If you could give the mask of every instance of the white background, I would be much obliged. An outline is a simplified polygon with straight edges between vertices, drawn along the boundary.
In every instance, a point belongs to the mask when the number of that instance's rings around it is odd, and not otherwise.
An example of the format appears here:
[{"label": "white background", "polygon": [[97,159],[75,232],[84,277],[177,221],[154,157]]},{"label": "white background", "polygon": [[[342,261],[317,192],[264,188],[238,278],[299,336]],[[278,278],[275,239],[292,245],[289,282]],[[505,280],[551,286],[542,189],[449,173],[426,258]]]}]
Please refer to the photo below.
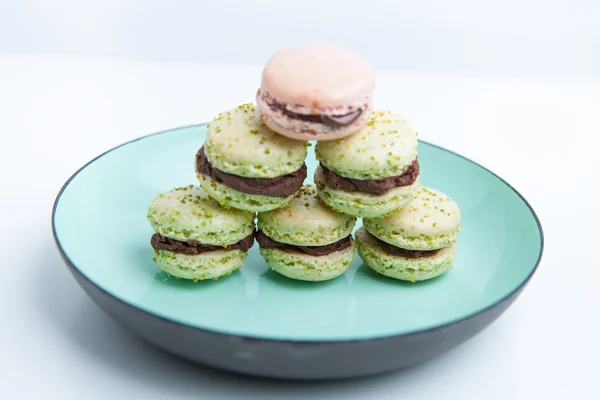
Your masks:
[{"label": "white background", "polygon": [[[592,1],[422,1],[325,2],[243,1],[27,1],[0,1],[0,120],[2,188],[0,199],[3,235],[0,244],[0,398],[12,399],[229,398],[289,398],[528,399],[598,399],[600,392],[596,383],[600,353],[599,290],[600,262],[594,254],[600,232],[598,137],[600,133],[600,4]],[[260,66],[277,47],[308,40],[343,44],[363,54],[378,70],[377,105],[402,112],[424,139],[449,148],[485,165],[516,187],[532,204],[542,221],[547,241],[541,266],[526,290],[503,316],[476,338],[429,363],[405,371],[363,380],[314,384],[266,381],[230,375],[187,363],[140,342],[100,311],[76,284],[61,261],[51,238],[50,215],[53,200],[64,181],[85,162],[115,145],[148,133],[204,121],[223,109],[252,98],[260,79]]]},{"label": "white background", "polygon": [[517,0],[490,1],[472,0],[343,0],[306,0],[300,1],[258,0],[86,0],[2,0],[0,4],[0,51],[80,54],[152,60],[170,60],[261,65],[270,54],[280,47],[303,42],[325,42],[347,46],[363,55],[378,69],[406,69],[410,70],[542,75],[598,75],[600,71],[600,2],[592,0]]}]

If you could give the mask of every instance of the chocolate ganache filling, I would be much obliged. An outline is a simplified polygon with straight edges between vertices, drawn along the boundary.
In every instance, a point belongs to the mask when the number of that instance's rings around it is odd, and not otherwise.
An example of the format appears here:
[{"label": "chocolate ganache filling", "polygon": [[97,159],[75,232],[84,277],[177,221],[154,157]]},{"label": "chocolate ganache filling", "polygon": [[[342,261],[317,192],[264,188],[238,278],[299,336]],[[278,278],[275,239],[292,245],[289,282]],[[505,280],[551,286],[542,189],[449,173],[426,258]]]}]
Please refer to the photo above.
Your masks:
[{"label": "chocolate ganache filling", "polygon": [[409,258],[417,258],[433,256],[437,254],[442,249],[434,250],[412,250],[400,248],[383,241],[375,236],[367,232],[374,240],[380,248],[390,255],[399,256]]},{"label": "chocolate ganache filling", "polygon": [[169,251],[175,253],[189,255],[197,255],[206,252],[218,250],[241,250],[246,253],[250,247],[251,248],[254,243],[254,233],[239,241],[226,247],[216,245],[204,244],[196,240],[190,239],[186,241],[181,241],[162,236],[158,233],[155,233],[151,239],[151,246],[156,250]]},{"label": "chocolate ganache filling", "polygon": [[288,110],[286,104],[274,101],[270,101],[269,104],[270,108],[275,111],[280,111],[289,118],[316,123],[321,123],[331,127],[341,127],[350,125],[358,119],[363,112],[362,108],[343,115],[306,114],[301,114]]},{"label": "chocolate ganache filling", "polygon": [[402,175],[394,176],[386,178],[369,180],[362,180],[343,177],[330,170],[321,163],[320,165],[323,172],[324,184],[328,187],[338,190],[354,191],[379,195],[383,194],[396,187],[407,186],[413,184],[419,175],[420,167],[417,159],[415,159],[406,171]]},{"label": "chocolate ganache filling", "polygon": [[285,198],[297,192],[301,187],[307,175],[307,168],[305,164],[298,170],[293,173],[273,178],[254,178],[244,177],[227,173],[216,168],[208,161],[203,147],[196,153],[196,168],[198,173],[207,176],[216,182],[243,193],[254,195],[264,195],[264,196]]},{"label": "chocolate ganache filling", "polygon": [[273,248],[287,251],[303,253],[314,256],[322,256],[346,249],[352,245],[352,236],[350,235],[331,244],[318,246],[298,246],[279,242],[274,240],[263,233],[262,231],[258,230],[256,234],[256,239],[261,248]]}]

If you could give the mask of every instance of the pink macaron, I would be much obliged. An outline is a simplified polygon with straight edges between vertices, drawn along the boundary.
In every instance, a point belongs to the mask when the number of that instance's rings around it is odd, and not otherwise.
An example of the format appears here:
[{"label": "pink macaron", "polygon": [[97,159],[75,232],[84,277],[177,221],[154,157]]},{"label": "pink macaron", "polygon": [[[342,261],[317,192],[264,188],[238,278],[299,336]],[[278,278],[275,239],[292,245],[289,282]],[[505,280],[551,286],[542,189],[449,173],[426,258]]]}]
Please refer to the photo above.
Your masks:
[{"label": "pink macaron", "polygon": [[279,134],[298,140],[318,140],[322,141],[338,139],[353,134],[365,126],[372,113],[372,102],[375,85],[375,74],[372,66],[356,54],[342,47],[320,44],[306,44],[284,48],[278,51],[268,60],[263,70],[261,86],[257,93],[257,103],[261,116],[266,125]]}]

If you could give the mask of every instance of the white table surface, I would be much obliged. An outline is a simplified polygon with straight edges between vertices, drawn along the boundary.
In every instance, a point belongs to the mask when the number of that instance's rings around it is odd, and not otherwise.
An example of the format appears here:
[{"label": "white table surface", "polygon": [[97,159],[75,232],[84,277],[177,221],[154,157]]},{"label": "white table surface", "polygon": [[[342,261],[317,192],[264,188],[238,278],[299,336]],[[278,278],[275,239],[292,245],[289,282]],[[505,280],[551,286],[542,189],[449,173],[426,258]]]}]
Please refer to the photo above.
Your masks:
[{"label": "white table surface", "polygon": [[454,150],[486,166],[508,181],[530,201],[542,221],[546,242],[542,263],[527,288],[508,311],[480,335],[445,355],[410,370],[359,380],[313,384],[272,381],[231,375],[186,362],[143,343],[103,313],[80,289],[62,262],[52,239],[50,217],[53,200],[64,181],[88,160],[118,144],[149,133],[208,120],[218,112],[240,102],[252,100],[260,78],[260,69],[254,67],[123,61],[57,56],[0,55],[0,117],[2,189],[0,200],[2,219],[0,298],[0,398],[120,399],[201,398],[288,398],[393,399],[600,399],[598,380],[600,353],[600,257],[592,255],[600,243],[600,160],[600,78],[524,78],[435,76],[379,71],[376,105],[401,112],[420,133],[420,138]]}]

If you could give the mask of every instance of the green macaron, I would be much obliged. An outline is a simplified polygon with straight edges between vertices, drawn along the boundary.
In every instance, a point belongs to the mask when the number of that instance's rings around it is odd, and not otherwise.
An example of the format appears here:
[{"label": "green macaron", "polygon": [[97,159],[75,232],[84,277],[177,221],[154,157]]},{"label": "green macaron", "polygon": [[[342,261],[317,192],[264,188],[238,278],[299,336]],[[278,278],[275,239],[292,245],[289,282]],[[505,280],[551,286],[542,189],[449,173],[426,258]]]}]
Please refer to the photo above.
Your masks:
[{"label": "green macaron", "polygon": [[257,108],[250,102],[218,114],[207,127],[205,143],[196,156],[196,173],[201,185],[208,194],[224,206],[255,212],[266,211],[282,207],[290,201],[301,187],[306,176],[306,167],[304,163],[307,153],[307,143],[278,135],[262,122]]},{"label": "green macaron", "polygon": [[176,277],[195,280],[214,279],[231,274],[235,270],[243,266],[249,248],[253,243],[254,222],[255,214],[241,210],[224,208],[216,201],[212,199],[198,186],[189,185],[185,187],[178,187],[170,191],[160,194],[153,199],[148,208],[147,217],[155,233],[150,240],[155,253],[153,259],[160,269]]},{"label": "green macaron", "polygon": [[315,186],[306,184],[285,207],[258,214],[258,231],[256,237],[260,247],[260,253],[273,270],[292,279],[308,281],[320,281],[332,279],[344,273],[353,261],[355,253],[354,241],[351,234],[356,222],[356,217],[336,212],[327,206],[317,196]]},{"label": "green macaron", "polygon": [[456,243],[460,228],[460,211],[458,205],[446,195],[434,189],[421,186],[415,199],[404,208],[383,218],[363,218],[363,227],[356,232],[356,241],[359,255],[365,263],[374,270],[386,276],[402,280],[417,281],[436,277],[451,268],[456,254]]},{"label": "green macaron", "polygon": [[418,146],[417,133],[400,114],[380,110],[373,113],[367,125],[356,134],[337,140],[318,142],[315,152],[320,164],[315,173],[315,180],[319,195],[329,206],[341,212],[360,217],[380,217],[391,213],[407,205],[415,196],[420,186],[418,159]]}]

